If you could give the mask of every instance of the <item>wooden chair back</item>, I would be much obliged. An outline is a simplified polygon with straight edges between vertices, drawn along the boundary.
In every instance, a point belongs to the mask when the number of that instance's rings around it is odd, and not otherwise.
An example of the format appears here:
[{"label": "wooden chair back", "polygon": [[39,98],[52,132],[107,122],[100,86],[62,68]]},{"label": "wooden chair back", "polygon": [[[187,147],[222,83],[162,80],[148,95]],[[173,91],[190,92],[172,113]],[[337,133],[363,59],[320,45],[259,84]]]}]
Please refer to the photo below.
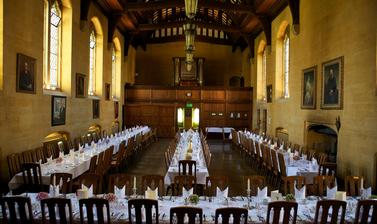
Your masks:
[{"label": "wooden chair back", "polygon": [[221,214],[222,220],[221,224],[230,224],[229,219],[232,215],[233,219],[233,223],[236,224],[247,224],[248,212],[249,211],[245,208],[228,207],[226,208],[220,208],[216,209],[215,216],[215,224],[218,224],[219,217]]},{"label": "wooden chair back", "polygon": [[109,177],[108,193],[114,193],[114,186],[118,187],[119,188],[123,188],[125,185],[126,187],[126,195],[130,195],[132,191],[132,185],[131,181],[132,179],[130,175],[125,174],[121,173],[123,174],[111,174]]},{"label": "wooden chair back", "polygon": [[336,163],[326,162],[324,163],[319,165],[319,171],[318,175],[331,175],[336,176],[337,163],[336,165]]},{"label": "wooden chair back", "polygon": [[150,188],[153,190],[155,190],[158,186],[158,190],[159,196],[161,196],[165,195],[164,176],[158,175],[146,175],[142,176],[142,188],[145,192],[146,191],[148,186]]},{"label": "wooden chair back", "polygon": [[[87,199],[80,199],[79,201],[80,215],[80,219],[81,223],[93,224],[96,223],[110,223],[110,209],[108,200],[101,198],[91,198]],[[84,205],[86,208],[86,217],[84,214],[84,208],[83,210]],[[96,207],[96,213],[93,212],[93,207]],[[84,217],[88,218],[87,219],[85,223]],[[96,214],[96,219],[94,219],[94,214]],[[106,209],[106,213],[104,213],[104,209]]]},{"label": "wooden chair back", "polygon": [[[157,200],[145,199],[133,199],[128,201],[128,206],[129,222],[130,224],[135,223],[143,223],[143,215],[145,218],[146,223],[159,223],[158,202]],[[133,208],[135,212],[134,217],[132,214],[131,216],[132,212]],[[144,214],[142,214],[142,208],[144,208]],[[154,210],[155,212],[152,211]]]},{"label": "wooden chair back", "polygon": [[96,155],[92,156],[90,161],[89,170],[88,172],[91,173],[95,173],[96,171],[97,165],[97,161],[98,157],[99,156]]},{"label": "wooden chair back", "polygon": [[246,188],[247,190],[247,183],[249,179],[250,181],[250,195],[252,196],[256,196],[258,191],[258,187],[259,187],[261,191],[266,186],[266,178],[263,176],[256,175],[253,175],[249,176],[244,176],[244,184],[243,184],[245,191],[245,195],[247,195]]},{"label": "wooden chair back", "polygon": [[34,150],[36,162],[42,161],[42,163],[45,163],[46,161],[46,157],[44,156],[44,152],[43,147],[37,147],[39,148],[35,148]]},{"label": "wooden chair back", "polygon": [[286,171],[287,173],[286,166],[284,156],[282,153],[278,153],[278,157],[279,163],[280,173],[282,178],[287,176],[287,175]]},{"label": "wooden chair back", "polygon": [[53,181],[55,176],[56,185],[60,185],[60,193],[67,194],[72,192],[72,184],[73,180],[72,175],[71,173],[54,173],[50,175],[50,184],[54,184]]},{"label": "wooden chair back", "polygon": [[355,224],[366,224],[366,223],[370,224],[377,223],[377,201],[375,200],[362,200],[358,202],[355,217]]},{"label": "wooden chair back", "polygon": [[[296,222],[297,217],[298,203],[296,202],[281,201],[277,201],[275,202],[270,202],[268,205],[267,215],[266,222],[267,224],[271,223],[273,224],[277,224],[281,223],[280,220],[281,212],[282,208],[284,210],[282,223],[285,224],[291,223],[295,224]],[[272,209],[273,210],[273,214],[272,221],[270,218]],[[293,215],[291,215],[292,210],[293,208]]]},{"label": "wooden chair back", "polygon": [[33,217],[31,201],[29,197],[15,196],[11,196],[13,197],[4,197],[0,198],[0,203],[2,210],[2,218],[4,223],[34,223],[34,219]]},{"label": "wooden chair back", "polygon": [[42,184],[41,173],[41,169],[40,164],[34,163],[23,163],[22,166],[23,180],[25,185],[40,185]]},{"label": "wooden chair back", "polygon": [[306,180],[304,176],[288,176],[284,178],[284,193],[287,194],[295,194],[295,187],[299,189],[306,185]]},{"label": "wooden chair back", "polygon": [[186,175],[180,175],[174,177],[174,187],[172,190],[172,195],[177,196],[182,195],[182,191],[183,187],[186,189],[194,188],[195,190],[196,180],[194,176]]},{"label": "wooden chair back", "polygon": [[331,188],[335,186],[335,177],[333,176],[322,175],[318,175],[313,178],[313,183],[315,194],[318,196],[322,196],[326,195],[327,186],[329,188]]},{"label": "wooden chair back", "polygon": [[36,159],[34,153],[36,151],[32,150],[26,150],[28,151],[23,151],[22,153],[23,163],[32,163],[36,162]]},{"label": "wooden chair back", "polygon": [[360,195],[361,183],[361,179],[363,179],[363,177],[355,176],[346,176],[345,181],[345,190],[347,194],[347,196],[358,196]]},{"label": "wooden chair back", "polygon": [[21,154],[17,153],[14,153],[7,156],[8,165],[9,173],[9,174],[11,178],[16,174],[22,171],[21,162],[22,164],[22,158]]},{"label": "wooden chair back", "polygon": [[[318,224],[335,223],[344,223],[345,218],[345,214],[347,202],[343,201],[335,200],[322,200],[317,202],[316,209],[315,217],[314,219],[314,223]],[[339,210],[341,210],[341,214],[339,218]],[[330,214],[329,212],[330,208],[332,209]],[[322,211],[322,214],[320,214],[320,211]],[[330,222],[329,219],[329,214],[330,216]]]},{"label": "wooden chair back", "polygon": [[196,161],[192,160],[180,160],[179,163],[179,175],[191,175],[195,177],[196,179]]},{"label": "wooden chair back", "polygon": [[[42,222],[42,223],[49,224],[66,223],[73,224],[73,218],[71,201],[70,199],[62,198],[47,198],[49,199],[45,199],[41,200]],[[45,208],[47,205],[48,211],[48,216],[49,218],[47,222],[46,218],[46,212]],[[58,211],[58,216],[57,218],[56,211]]]},{"label": "wooden chair back", "polygon": [[205,184],[206,190],[206,195],[209,196],[216,196],[216,192],[217,187],[221,190],[223,190],[229,186],[229,178],[226,176],[209,176],[207,177],[206,178],[206,186]]},{"label": "wooden chair back", "polygon": [[187,213],[188,219],[188,224],[198,224],[198,223],[202,224],[203,220],[202,221],[203,212],[201,208],[193,207],[185,207],[182,206],[178,207],[172,207],[170,210],[170,223],[172,224],[174,223],[181,224],[185,223],[184,220]]},{"label": "wooden chair back", "polygon": [[98,194],[101,192],[102,180],[102,176],[98,174],[94,173],[86,173],[79,177],[80,181],[80,188],[82,184],[83,185],[84,185],[89,188],[89,187],[93,186],[93,194]]}]

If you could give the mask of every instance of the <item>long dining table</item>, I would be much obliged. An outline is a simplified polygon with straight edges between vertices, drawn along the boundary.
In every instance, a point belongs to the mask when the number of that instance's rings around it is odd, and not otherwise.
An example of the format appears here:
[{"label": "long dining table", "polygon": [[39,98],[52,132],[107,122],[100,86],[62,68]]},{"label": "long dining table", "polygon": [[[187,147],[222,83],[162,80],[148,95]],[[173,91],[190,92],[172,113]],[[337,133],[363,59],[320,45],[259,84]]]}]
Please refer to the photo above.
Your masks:
[{"label": "long dining table", "polygon": [[192,144],[192,156],[191,160],[196,161],[196,180],[197,184],[205,184],[206,178],[209,174],[202,147],[202,145],[199,132],[190,130],[189,131],[181,133],[181,136],[176,148],[175,152],[167,172],[164,179],[165,185],[169,185],[174,182],[174,177],[179,174],[179,160],[185,160],[190,143]]},{"label": "long dining table", "polygon": [[[187,204],[182,196],[175,197],[173,196],[164,196],[158,198],[158,218],[160,223],[169,223],[170,215],[170,208],[178,206],[189,206],[203,208],[203,223],[215,223],[215,212],[217,208],[230,207],[235,207],[248,208],[248,223],[266,223],[267,206],[271,199],[272,198],[259,199],[256,197],[249,197],[240,196],[224,198],[208,197],[199,196],[199,202],[196,204]],[[305,199],[298,201],[297,223],[313,223],[315,214],[317,201],[326,199],[316,196],[310,196]],[[129,219],[128,206],[128,201],[135,197],[132,196],[128,196],[124,198],[117,198],[109,203],[110,211],[110,218],[112,223],[128,223]],[[346,223],[353,223],[355,216],[355,212],[359,198],[353,197],[347,197],[347,205],[345,215]],[[40,201],[35,193],[23,194],[23,196],[30,197],[32,206],[33,216],[35,220],[41,220],[42,218]],[[80,219],[79,204],[79,200],[75,194],[68,194],[60,197],[68,198],[71,200],[73,217],[74,223],[79,223]],[[94,197],[105,198],[105,195],[96,195]],[[138,195],[137,198],[145,198],[143,196]],[[134,218],[134,213],[132,213],[130,217]],[[46,207],[47,218],[48,220],[48,213]],[[154,211],[154,217],[156,217],[156,213]],[[0,213],[0,221],[2,216]]]},{"label": "long dining table", "polygon": [[[97,155],[113,145],[114,149],[113,153],[116,154],[119,148],[120,143],[124,141],[128,142],[128,139],[132,138],[139,134],[144,134],[150,131],[150,128],[147,126],[136,126],[125,130],[114,135],[108,136],[107,138],[101,139],[96,143],[88,144],[81,146],[79,150],[75,151],[71,150],[69,154],[61,156],[62,160],[54,159],[50,159],[45,163],[41,164],[41,174],[42,184],[46,185],[50,184],[50,175],[53,173],[63,172],[72,174],[72,178],[74,179],[78,177],[84,173],[89,170],[90,161],[93,156]],[[23,184],[23,176],[21,172],[12,177],[8,184],[9,189],[12,190],[16,189]]]}]

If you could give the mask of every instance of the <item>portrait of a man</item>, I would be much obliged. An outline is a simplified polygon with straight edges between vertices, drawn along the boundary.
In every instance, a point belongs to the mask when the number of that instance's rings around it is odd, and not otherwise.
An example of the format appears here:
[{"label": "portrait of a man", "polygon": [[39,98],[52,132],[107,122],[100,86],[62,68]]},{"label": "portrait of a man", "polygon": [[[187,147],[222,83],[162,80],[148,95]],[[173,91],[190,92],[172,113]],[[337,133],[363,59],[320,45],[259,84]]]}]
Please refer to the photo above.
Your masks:
[{"label": "portrait of a man", "polygon": [[36,59],[27,56],[22,54],[17,54],[17,74],[16,91],[19,92],[35,94],[35,65]]},{"label": "portrait of a man", "polygon": [[86,86],[85,82],[86,76],[83,74],[77,73],[76,76],[76,97],[79,98],[85,98],[86,96]]},{"label": "portrait of a man", "polygon": [[316,66],[303,70],[302,87],[302,97],[301,108],[304,109],[315,109],[316,107]]},{"label": "portrait of a man", "polygon": [[98,119],[100,116],[100,101],[98,100],[93,100],[93,119]]},{"label": "portrait of a man", "polygon": [[52,96],[52,126],[60,125],[64,125],[65,124],[66,116],[66,97],[60,96]]},{"label": "portrait of a man", "polygon": [[324,63],[322,67],[323,72],[322,81],[322,108],[335,109],[340,109],[342,105],[342,91],[343,67],[343,57]]}]

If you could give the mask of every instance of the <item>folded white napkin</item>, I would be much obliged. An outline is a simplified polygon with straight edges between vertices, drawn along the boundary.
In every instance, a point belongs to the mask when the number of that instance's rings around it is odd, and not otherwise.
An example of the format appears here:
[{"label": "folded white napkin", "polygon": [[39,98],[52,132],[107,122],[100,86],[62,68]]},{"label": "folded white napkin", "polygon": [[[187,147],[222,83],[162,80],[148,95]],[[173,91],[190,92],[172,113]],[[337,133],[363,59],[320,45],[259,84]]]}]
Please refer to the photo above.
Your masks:
[{"label": "folded white napkin", "polygon": [[228,196],[228,187],[222,191],[217,187],[216,190],[216,197],[221,198],[227,198]]},{"label": "folded white napkin", "polygon": [[288,148],[287,151],[289,153],[291,153],[291,148]]},{"label": "folded white napkin", "polygon": [[257,198],[259,199],[263,199],[267,198],[268,187],[266,187],[268,186],[264,187],[261,191],[259,187],[257,189]]},{"label": "folded white napkin", "polygon": [[147,187],[147,190],[145,192],[145,197],[146,199],[150,199],[157,200],[158,198],[158,187],[154,190],[150,189],[152,188]]},{"label": "folded white napkin", "polygon": [[367,188],[361,188],[360,190],[360,194],[362,199],[369,199],[371,196],[371,187]]},{"label": "folded white napkin", "polygon": [[294,154],[294,156],[299,156],[299,152],[297,151],[295,151]]},{"label": "folded white napkin", "polygon": [[92,184],[89,188],[82,184],[82,190],[83,190],[88,192],[88,198],[93,197],[93,186]]},{"label": "folded white napkin", "polygon": [[183,186],[182,193],[183,198],[187,198],[191,195],[193,195],[193,188],[192,188],[189,190],[187,191]]},{"label": "folded white napkin", "polygon": [[49,193],[51,197],[55,197],[59,196],[59,185],[53,186],[55,185],[50,185],[49,188]]},{"label": "folded white napkin", "polygon": [[117,198],[125,198],[125,195],[126,187],[124,184],[123,188],[119,188],[116,186],[114,186],[114,193]]},{"label": "folded white napkin", "polygon": [[327,195],[326,194],[327,199],[335,199],[337,190],[338,190],[336,185],[335,187],[331,188],[331,189],[327,187],[326,193]]},{"label": "folded white napkin", "polygon": [[318,162],[317,161],[313,156],[312,161],[312,165],[318,165]]},{"label": "folded white napkin", "polygon": [[280,191],[278,190],[274,190],[276,191],[271,191],[271,201],[282,201],[283,199],[282,194],[278,192]]},{"label": "folded white napkin", "polygon": [[294,189],[295,187],[295,198],[299,200],[305,199],[306,195],[306,186],[304,186],[300,189],[297,189],[295,185]]}]

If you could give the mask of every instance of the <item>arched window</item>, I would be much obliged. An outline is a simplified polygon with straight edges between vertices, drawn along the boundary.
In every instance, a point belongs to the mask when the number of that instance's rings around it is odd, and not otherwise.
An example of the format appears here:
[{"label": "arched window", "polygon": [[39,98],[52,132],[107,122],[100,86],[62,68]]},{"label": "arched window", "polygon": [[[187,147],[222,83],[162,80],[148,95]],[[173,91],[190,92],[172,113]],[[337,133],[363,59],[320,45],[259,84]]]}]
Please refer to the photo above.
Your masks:
[{"label": "arched window", "polygon": [[90,34],[89,45],[89,80],[88,91],[89,95],[95,95],[95,84],[96,76],[95,78],[96,72],[96,35],[94,30],[92,30]]},{"label": "arched window", "polygon": [[290,39],[288,33],[286,32],[284,36],[283,45],[283,52],[282,57],[283,63],[282,61],[283,67],[283,93],[284,98],[288,98],[289,96],[289,64],[290,46]]},{"label": "arched window", "polygon": [[58,1],[54,0],[55,1],[45,1],[45,50],[45,61],[44,88],[46,89],[55,90],[60,89],[61,77],[60,78],[61,70],[61,52],[62,22],[62,14],[61,7]]},{"label": "arched window", "polygon": [[258,101],[263,102],[267,101],[266,100],[266,95],[267,75],[267,50],[266,43],[263,39],[259,44],[258,48],[257,61],[257,97]]},{"label": "arched window", "polygon": [[113,47],[112,50],[112,57],[111,55],[112,61],[112,97],[113,99],[116,98],[117,94],[116,88],[117,76],[117,58],[115,50],[115,47]]}]

